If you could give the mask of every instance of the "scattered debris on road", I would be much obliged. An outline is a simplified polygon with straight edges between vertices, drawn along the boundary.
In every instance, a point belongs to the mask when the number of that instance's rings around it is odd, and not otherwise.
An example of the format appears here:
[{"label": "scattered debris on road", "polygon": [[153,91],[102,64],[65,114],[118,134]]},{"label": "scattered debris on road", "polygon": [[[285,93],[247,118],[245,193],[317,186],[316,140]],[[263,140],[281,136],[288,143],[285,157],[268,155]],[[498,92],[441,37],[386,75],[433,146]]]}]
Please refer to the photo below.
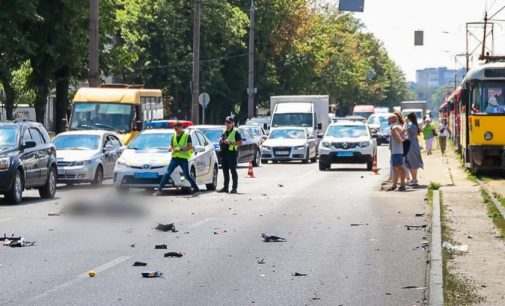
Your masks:
[{"label": "scattered debris on road", "polygon": [[48,216],[61,216],[61,213],[59,212],[52,212],[48,213]]},{"label": "scattered debris on road", "polygon": [[13,248],[26,247],[34,246],[36,242],[32,241],[25,241],[23,237],[19,236],[15,237],[13,233],[9,238],[4,232],[4,237],[0,237],[0,241],[3,242],[3,245],[6,246]]},{"label": "scattered debris on road", "polygon": [[292,274],[292,276],[297,277],[303,277],[308,276],[308,274],[296,272]]},{"label": "scattered debris on road", "polygon": [[266,264],[266,262],[264,258],[260,258],[262,259],[257,260],[257,264]]},{"label": "scattered debris on road", "polygon": [[138,261],[137,261],[133,263],[133,266],[147,266],[147,263]]},{"label": "scattered debris on road", "polygon": [[88,272],[88,276],[92,278],[96,276],[96,272],[92,270]]},{"label": "scattered debris on road", "polygon": [[270,243],[271,242],[287,242],[287,239],[277,236],[272,235],[268,235],[264,233],[262,233],[261,236],[263,238],[264,242]]},{"label": "scattered debris on road", "polygon": [[155,245],[154,249],[168,249],[168,246],[165,244],[158,244],[160,245]]},{"label": "scattered debris on road", "polygon": [[468,245],[454,245],[446,241],[442,243],[442,247],[451,252],[457,252],[464,253],[468,252]]},{"label": "scattered debris on road", "polygon": [[416,213],[415,216],[418,217],[424,217],[425,214],[423,213]]},{"label": "scattered debris on road", "polygon": [[163,273],[156,271],[152,272],[142,272],[141,274],[143,278],[158,278],[163,276]]},{"label": "scattered debris on road", "polygon": [[401,288],[402,289],[412,289],[419,290],[423,290],[427,289],[427,287],[411,286],[406,286]]},{"label": "scattered debris on road", "polygon": [[349,225],[352,227],[364,226],[368,226],[368,223],[360,224],[362,223],[354,223]]},{"label": "scattered debris on road", "polygon": [[285,186],[282,184],[278,184],[279,189],[280,188],[283,188]]},{"label": "scattered debris on road", "polygon": [[159,231],[166,232],[173,232],[175,233],[179,231],[175,228],[174,222],[169,224],[158,224],[155,229]]},{"label": "scattered debris on road", "polygon": [[169,257],[174,257],[178,258],[183,257],[183,254],[179,252],[168,252],[164,254],[165,259],[166,258]]},{"label": "scattered debris on road", "polygon": [[411,230],[420,230],[428,228],[426,224],[423,225],[405,225],[405,228],[410,231]]},{"label": "scattered debris on road", "polygon": [[130,246],[131,248],[135,248],[136,245],[135,244],[131,244]]}]

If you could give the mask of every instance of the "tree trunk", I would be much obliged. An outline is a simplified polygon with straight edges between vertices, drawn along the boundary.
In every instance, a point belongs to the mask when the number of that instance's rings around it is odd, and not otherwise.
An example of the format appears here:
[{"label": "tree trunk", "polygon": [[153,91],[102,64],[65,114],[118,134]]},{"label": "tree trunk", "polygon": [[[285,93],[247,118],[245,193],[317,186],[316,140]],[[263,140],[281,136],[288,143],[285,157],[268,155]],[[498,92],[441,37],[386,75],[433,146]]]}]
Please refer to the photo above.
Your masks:
[{"label": "tree trunk", "polygon": [[10,80],[7,79],[2,77],[0,80],[2,83],[4,89],[5,95],[5,103],[4,103],[6,115],[6,119],[9,120],[14,120],[13,111],[16,97],[14,88],[10,85]]},{"label": "tree trunk", "polygon": [[[36,92],[35,105],[36,121],[40,123],[44,124],[45,114],[46,110],[47,100],[49,89],[48,82],[45,80],[39,80],[36,85],[35,92]],[[45,127],[48,129],[51,127]]]},{"label": "tree trunk", "polygon": [[56,89],[55,112],[54,120],[55,124],[55,129],[56,133],[60,133],[65,131],[67,127],[67,113],[69,101],[68,97],[69,85],[69,77],[68,68],[64,67],[55,72],[56,85]]}]

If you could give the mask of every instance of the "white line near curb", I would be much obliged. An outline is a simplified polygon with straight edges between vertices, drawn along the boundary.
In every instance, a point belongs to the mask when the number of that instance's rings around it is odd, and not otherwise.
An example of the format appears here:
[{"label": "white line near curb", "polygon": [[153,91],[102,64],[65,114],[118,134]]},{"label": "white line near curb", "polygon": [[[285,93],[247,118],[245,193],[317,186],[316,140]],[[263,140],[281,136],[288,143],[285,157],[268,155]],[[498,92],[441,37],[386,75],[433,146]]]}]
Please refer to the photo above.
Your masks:
[{"label": "white line near curb", "polygon": [[[31,304],[35,301],[47,296],[53,293],[62,289],[67,288],[89,277],[87,272],[86,272],[79,275],[73,279],[62,284],[56,286],[28,300],[27,303]],[[99,266],[95,268],[89,269],[94,271],[98,274],[114,267],[130,259],[130,256],[121,256],[111,261]]]},{"label": "white line near curb", "polygon": [[433,190],[433,202],[432,225],[432,240],[430,266],[430,282],[429,305],[432,306],[444,306],[443,283],[443,266],[442,243],[442,233],[440,199],[440,192],[437,190]]}]

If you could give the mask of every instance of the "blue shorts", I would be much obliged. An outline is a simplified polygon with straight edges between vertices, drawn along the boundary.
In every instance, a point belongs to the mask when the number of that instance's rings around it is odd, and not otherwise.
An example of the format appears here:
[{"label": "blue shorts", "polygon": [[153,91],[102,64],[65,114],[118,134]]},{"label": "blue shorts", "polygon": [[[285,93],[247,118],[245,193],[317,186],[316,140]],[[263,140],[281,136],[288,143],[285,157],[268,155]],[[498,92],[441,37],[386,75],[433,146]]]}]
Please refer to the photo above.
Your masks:
[{"label": "blue shorts", "polygon": [[404,158],[403,154],[392,154],[391,157],[391,163],[393,167],[397,167],[402,166],[404,162]]}]

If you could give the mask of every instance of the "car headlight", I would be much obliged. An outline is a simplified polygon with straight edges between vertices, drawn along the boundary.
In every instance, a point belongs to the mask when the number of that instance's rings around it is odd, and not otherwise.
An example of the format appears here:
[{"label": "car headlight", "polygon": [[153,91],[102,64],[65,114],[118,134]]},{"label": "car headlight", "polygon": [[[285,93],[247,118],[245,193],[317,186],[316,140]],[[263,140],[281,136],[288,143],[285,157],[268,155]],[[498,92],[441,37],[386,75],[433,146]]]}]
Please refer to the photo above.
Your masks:
[{"label": "car headlight", "polygon": [[360,142],[360,147],[365,148],[369,146],[370,146],[370,142],[366,141],[367,142]]},{"label": "car headlight", "polygon": [[484,134],[484,138],[486,141],[490,141],[492,140],[494,136],[492,132],[488,131]]},{"label": "car headlight", "polygon": [[127,166],[129,165],[126,163],[127,162],[121,159],[120,159],[118,160],[117,161],[117,165],[122,166],[128,167]]},{"label": "car headlight", "polygon": [[73,166],[86,166],[91,164],[92,162],[92,160],[86,160],[82,161],[77,161],[72,163]]},{"label": "car headlight", "polygon": [[262,149],[267,151],[271,151],[272,149],[272,147],[266,146],[262,146]]},{"label": "car headlight", "polygon": [[4,157],[6,158],[0,158],[0,171],[7,171],[9,169],[10,165],[10,158],[8,157]]},{"label": "car headlight", "polygon": [[305,150],[306,146],[304,145],[302,146],[297,146],[293,149],[298,150]]},{"label": "car headlight", "polygon": [[322,141],[322,146],[326,148],[330,148],[331,147],[331,143],[324,141],[323,143]]}]

